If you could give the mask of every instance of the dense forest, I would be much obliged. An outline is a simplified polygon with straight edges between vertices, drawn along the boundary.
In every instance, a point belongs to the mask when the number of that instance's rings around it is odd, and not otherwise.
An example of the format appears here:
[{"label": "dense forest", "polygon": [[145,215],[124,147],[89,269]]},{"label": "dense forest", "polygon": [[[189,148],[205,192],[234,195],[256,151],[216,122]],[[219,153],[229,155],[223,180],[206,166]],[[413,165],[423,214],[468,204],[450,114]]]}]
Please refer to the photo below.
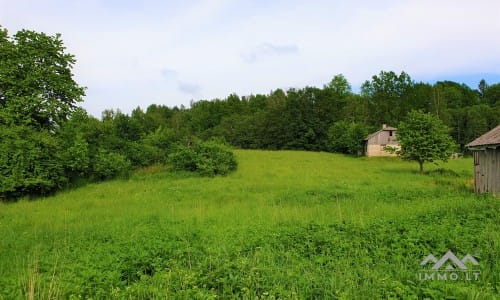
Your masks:
[{"label": "dense forest", "polygon": [[407,73],[382,72],[363,84],[359,94],[352,92],[349,82],[343,75],[337,75],[327,84],[321,88],[307,87],[285,91],[278,89],[266,95],[240,96],[233,94],[224,99],[204,100],[191,103],[190,108],[171,108],[159,105],[151,105],[145,111],[138,107],[130,115],[126,115],[117,110],[107,110],[103,112],[101,123],[112,124],[117,139],[137,142],[145,137],[162,132],[172,140],[187,136],[195,136],[205,140],[215,137],[224,139],[234,147],[257,149],[288,149],[337,152],[355,154],[362,150],[362,142],[368,133],[380,128],[382,124],[398,125],[411,110],[420,110],[437,115],[451,130],[451,135],[462,152],[465,144],[497,125],[500,121],[500,83],[489,85],[482,79],[477,90],[473,90],[466,85],[450,81],[437,82],[433,85],[425,83],[415,83]]},{"label": "dense forest", "polygon": [[457,151],[464,151],[464,145],[500,123],[500,83],[489,84],[482,79],[475,90],[464,84],[448,81],[432,84],[416,82],[405,72],[382,71],[363,84],[359,93],[354,93],[347,79],[342,75],[337,75],[322,87],[304,87],[285,90],[277,89],[266,95],[241,96],[232,94],[223,99],[193,101],[189,108],[151,105],[144,110],[139,107],[127,115],[117,110],[105,110],[100,119],[91,116],[77,104],[83,100],[85,89],[74,82],[71,70],[76,59],[66,52],[59,35],[53,36],[22,30],[11,37],[0,26],[0,200],[22,196],[46,194],[82,181],[97,181],[125,174],[132,169],[157,164],[169,164],[175,169],[197,171],[205,175],[224,174],[236,168],[236,163],[228,152],[228,145],[239,148],[262,149],[290,149],[358,154],[362,152],[364,138],[383,124],[398,125],[411,110],[419,110],[436,114],[450,129],[450,133],[457,145]]}]

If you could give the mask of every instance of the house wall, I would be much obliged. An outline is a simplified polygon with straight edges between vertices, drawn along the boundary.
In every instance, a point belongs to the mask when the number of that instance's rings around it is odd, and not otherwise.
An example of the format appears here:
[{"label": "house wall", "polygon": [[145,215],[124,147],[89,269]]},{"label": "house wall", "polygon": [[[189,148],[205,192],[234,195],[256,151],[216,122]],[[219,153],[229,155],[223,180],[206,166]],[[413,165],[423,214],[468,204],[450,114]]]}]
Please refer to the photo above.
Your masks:
[{"label": "house wall", "polygon": [[388,145],[395,148],[400,149],[400,147],[396,139],[396,131],[392,131],[392,132],[392,136],[390,133],[391,131],[381,130],[375,134],[370,137],[367,141],[366,150],[366,156],[396,156],[396,154],[391,153],[384,150],[384,147]]},{"label": "house wall", "polygon": [[[396,156],[396,154],[385,151],[384,148],[386,146],[378,145],[367,145],[366,154],[366,155],[370,157],[373,156]],[[398,145],[392,145],[390,146],[398,149],[400,149],[400,146]]]},{"label": "house wall", "polygon": [[474,161],[474,171],[475,189],[477,193],[492,193],[500,196],[500,146],[495,149],[491,149],[479,150],[473,151]]}]

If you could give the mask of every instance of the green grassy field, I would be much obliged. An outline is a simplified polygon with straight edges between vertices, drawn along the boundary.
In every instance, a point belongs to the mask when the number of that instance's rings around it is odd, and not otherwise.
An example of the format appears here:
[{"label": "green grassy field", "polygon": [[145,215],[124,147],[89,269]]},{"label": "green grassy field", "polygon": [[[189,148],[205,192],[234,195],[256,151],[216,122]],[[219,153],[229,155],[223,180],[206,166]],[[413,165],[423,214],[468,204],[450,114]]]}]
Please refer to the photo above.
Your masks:
[{"label": "green grassy field", "polygon": [[[453,160],[440,166],[426,165],[427,171],[423,177],[417,174],[418,164],[387,158],[354,158],[326,153],[238,150],[239,170],[226,177],[204,178],[186,174],[173,174],[159,167],[141,170],[128,179],[92,184],[42,199],[0,205],[0,299],[216,299],[380,299],[384,298],[405,299],[498,299],[500,287],[500,202],[491,196],[477,196],[472,192],[472,159]],[[431,252],[438,258],[449,250],[461,257],[470,254],[478,259],[481,273],[478,280],[420,280],[418,274],[424,269],[419,263]]]}]

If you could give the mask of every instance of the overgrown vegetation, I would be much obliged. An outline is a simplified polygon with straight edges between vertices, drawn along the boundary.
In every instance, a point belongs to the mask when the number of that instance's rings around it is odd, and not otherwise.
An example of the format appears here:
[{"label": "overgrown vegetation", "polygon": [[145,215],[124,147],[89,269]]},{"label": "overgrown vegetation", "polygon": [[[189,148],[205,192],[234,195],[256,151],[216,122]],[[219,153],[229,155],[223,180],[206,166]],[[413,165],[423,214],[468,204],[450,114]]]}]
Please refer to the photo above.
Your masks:
[{"label": "overgrown vegetation", "polygon": [[312,87],[292,88],[285,91],[278,89],[267,95],[252,95],[243,97],[233,94],[224,99],[203,100],[192,103],[191,108],[151,105],[144,111],[138,107],[128,115],[116,110],[105,110],[100,121],[76,106],[83,99],[85,88],[78,85],[73,79],[72,68],[76,61],[73,55],[66,52],[60,35],[52,36],[22,29],[11,37],[5,29],[0,28],[0,167],[0,199],[44,195],[78,183],[126,176],[134,169],[153,165],[174,163],[173,169],[194,170],[204,175],[226,174],[236,168],[225,142],[215,145],[213,141],[201,142],[193,147],[182,143],[186,140],[225,140],[232,147],[254,149],[285,149],[340,152],[358,155],[363,151],[363,139],[383,123],[396,125],[414,108],[436,116],[452,130],[451,135],[460,148],[481,134],[494,127],[500,122],[500,83],[489,85],[482,80],[476,91],[456,82],[445,81],[434,84],[415,83],[407,73],[382,72],[363,84],[359,94],[353,93],[349,82],[341,75],[334,76],[330,82],[321,88]]},{"label": "overgrown vegetation", "polygon": [[230,148],[222,143],[215,140],[212,140],[204,142],[195,140],[191,140],[184,145],[181,144],[177,146],[176,151],[171,154],[169,158],[175,170],[196,172],[206,176],[225,175],[236,169],[237,165],[236,159]]},{"label": "overgrown vegetation", "polygon": [[449,135],[449,130],[439,118],[428,113],[424,113],[420,111],[415,110],[408,113],[407,119],[399,124],[398,129],[397,138],[400,145],[400,150],[389,146],[385,148],[406,160],[416,161],[419,165],[420,174],[423,174],[423,166],[425,162],[437,163],[439,161],[446,162],[451,156],[456,147],[452,139]]},{"label": "overgrown vegetation", "polygon": [[[424,176],[420,176],[412,163],[393,158],[353,158],[335,154],[291,151],[260,151],[237,150],[239,170],[224,177],[192,177],[155,168],[148,168],[125,179],[92,184],[45,199],[0,205],[0,299],[33,298],[46,299],[152,299],[156,298],[183,299],[277,299],[423,299],[496,299],[500,292],[500,236],[499,201],[493,197],[473,195],[471,158],[452,160],[437,167],[430,165]],[[478,281],[420,280],[417,274],[424,269],[419,263],[430,253],[440,257],[449,250],[462,257],[469,253],[478,259],[481,273]]]}]

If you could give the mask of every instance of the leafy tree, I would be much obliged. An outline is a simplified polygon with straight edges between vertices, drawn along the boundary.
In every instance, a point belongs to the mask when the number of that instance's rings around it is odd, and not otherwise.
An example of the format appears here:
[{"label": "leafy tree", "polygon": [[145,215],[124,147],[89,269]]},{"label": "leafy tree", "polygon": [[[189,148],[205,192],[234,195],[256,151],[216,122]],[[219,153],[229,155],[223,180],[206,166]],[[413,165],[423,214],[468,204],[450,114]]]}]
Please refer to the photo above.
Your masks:
[{"label": "leafy tree", "polygon": [[126,176],[131,169],[131,165],[124,155],[114,152],[110,152],[106,150],[101,148],[98,152],[93,161],[93,166],[91,176],[94,179],[101,180],[113,178],[117,176]]},{"label": "leafy tree", "polygon": [[399,122],[401,117],[406,115],[406,114],[410,109],[410,105],[407,98],[408,94],[412,89],[414,84],[410,77],[407,73],[403,72],[399,75],[391,71],[387,72],[381,71],[379,75],[373,76],[371,81],[366,81],[361,87],[361,94],[369,99],[371,114],[371,125],[378,126],[383,123],[390,124],[395,124]]},{"label": "leafy tree", "polygon": [[79,86],[73,79],[72,68],[75,61],[74,56],[65,52],[65,48],[59,34],[53,36],[26,30],[19,31],[12,37],[8,36],[7,30],[0,28],[0,123],[9,124],[25,125],[38,129],[46,129],[53,130],[67,120],[76,107],[76,103],[81,102],[84,95],[84,88]]},{"label": "leafy tree", "polygon": [[441,120],[429,113],[425,113],[419,110],[413,110],[408,115],[406,120],[399,123],[397,135],[398,140],[401,146],[401,150],[396,150],[395,148],[387,147],[390,151],[397,153],[402,159],[415,161],[419,163],[419,172],[423,175],[423,164],[427,162],[446,161],[451,155],[455,146],[452,139],[449,134],[449,130]]},{"label": "leafy tree", "polygon": [[343,121],[338,121],[331,126],[328,132],[328,150],[333,152],[337,152],[349,154],[358,155],[362,153],[364,147],[363,142],[368,134],[368,128],[366,125],[359,123]]},{"label": "leafy tree", "polygon": [[287,96],[283,90],[279,89],[274,91],[267,97],[266,110],[263,114],[259,129],[262,148],[267,149],[282,149],[286,143],[287,139],[287,121],[284,117],[284,112],[286,108]]},{"label": "leafy tree", "polygon": [[485,97],[485,93],[488,88],[488,86],[487,82],[483,79],[481,79],[478,85],[478,89],[477,89],[479,97],[480,97],[482,101]]},{"label": "leafy tree", "polygon": [[491,106],[495,106],[500,108],[500,83],[498,83],[488,86],[484,93],[484,97]]},{"label": "leafy tree", "polygon": [[71,136],[71,141],[63,142],[59,133],[62,126],[76,110],[76,104],[82,100],[84,89],[75,82],[71,70],[75,61],[73,55],[65,53],[65,48],[59,34],[53,36],[26,30],[19,31],[13,37],[9,36],[7,30],[0,27],[0,187],[0,197],[17,197],[25,195],[46,194],[64,186],[68,180],[67,172],[81,173],[87,168],[88,154],[88,146],[81,135]]},{"label": "leafy tree", "polygon": [[430,112],[432,108],[433,87],[429,84],[420,82],[415,84],[408,92],[406,96],[407,100],[405,111],[407,112],[413,109],[418,110],[422,110],[425,112]]},{"label": "leafy tree", "polygon": [[441,99],[445,101],[447,108],[458,108],[466,106],[474,105],[479,103],[478,99],[480,98],[476,92],[466,85],[451,81],[443,81],[435,83],[435,87],[440,95]]},{"label": "leafy tree", "polygon": [[342,120],[358,123],[368,124],[370,117],[370,104],[368,98],[357,94],[352,94],[347,97],[345,106],[343,110],[343,116]]},{"label": "leafy tree", "polygon": [[352,90],[351,86],[346,78],[341,74],[336,74],[328,84],[324,86],[324,89],[330,90],[340,98],[344,98],[351,94]]},{"label": "leafy tree", "polygon": [[5,199],[14,198],[27,195],[37,195],[50,193],[64,186],[67,181],[64,172],[61,155],[63,149],[56,137],[47,130],[35,131],[30,127],[13,125],[9,126],[4,125],[0,125],[0,199]]}]

